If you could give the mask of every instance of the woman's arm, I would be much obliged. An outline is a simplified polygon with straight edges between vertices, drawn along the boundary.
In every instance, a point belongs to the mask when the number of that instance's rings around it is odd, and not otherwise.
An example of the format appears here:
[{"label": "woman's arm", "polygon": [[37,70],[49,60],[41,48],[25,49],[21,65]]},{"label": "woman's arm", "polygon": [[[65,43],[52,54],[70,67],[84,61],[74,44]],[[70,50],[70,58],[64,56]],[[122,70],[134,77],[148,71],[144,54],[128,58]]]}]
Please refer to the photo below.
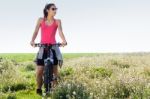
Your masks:
[{"label": "woman's arm", "polygon": [[32,38],[30,43],[32,47],[34,44],[34,40],[36,39],[40,26],[42,19],[43,18],[39,18],[36,25]]},{"label": "woman's arm", "polygon": [[59,35],[62,40],[62,44],[63,46],[67,45],[67,41],[66,40],[62,29],[61,20],[57,20],[58,27]]}]

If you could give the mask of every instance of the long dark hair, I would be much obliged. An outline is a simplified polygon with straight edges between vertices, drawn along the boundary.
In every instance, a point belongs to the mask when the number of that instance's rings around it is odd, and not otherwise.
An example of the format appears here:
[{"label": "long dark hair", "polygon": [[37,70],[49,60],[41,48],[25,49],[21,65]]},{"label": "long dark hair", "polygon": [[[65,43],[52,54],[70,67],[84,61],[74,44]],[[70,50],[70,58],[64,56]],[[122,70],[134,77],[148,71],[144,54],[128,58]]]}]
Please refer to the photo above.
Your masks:
[{"label": "long dark hair", "polygon": [[55,6],[55,4],[53,3],[48,3],[50,4],[46,4],[44,10],[43,9],[44,18],[47,18],[48,14],[47,10],[50,10],[48,9],[52,7],[50,6]]}]

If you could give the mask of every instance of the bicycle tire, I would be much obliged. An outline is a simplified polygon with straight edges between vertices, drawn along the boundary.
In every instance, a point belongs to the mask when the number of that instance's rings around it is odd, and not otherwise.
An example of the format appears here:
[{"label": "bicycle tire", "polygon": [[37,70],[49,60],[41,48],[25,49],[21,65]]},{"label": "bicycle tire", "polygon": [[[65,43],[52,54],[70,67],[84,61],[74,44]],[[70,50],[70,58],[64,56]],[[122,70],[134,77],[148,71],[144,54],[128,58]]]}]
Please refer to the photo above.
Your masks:
[{"label": "bicycle tire", "polygon": [[53,66],[51,62],[49,61],[48,60],[44,68],[44,83],[45,91],[46,93],[50,92],[52,87],[52,83],[51,83],[53,80]]}]

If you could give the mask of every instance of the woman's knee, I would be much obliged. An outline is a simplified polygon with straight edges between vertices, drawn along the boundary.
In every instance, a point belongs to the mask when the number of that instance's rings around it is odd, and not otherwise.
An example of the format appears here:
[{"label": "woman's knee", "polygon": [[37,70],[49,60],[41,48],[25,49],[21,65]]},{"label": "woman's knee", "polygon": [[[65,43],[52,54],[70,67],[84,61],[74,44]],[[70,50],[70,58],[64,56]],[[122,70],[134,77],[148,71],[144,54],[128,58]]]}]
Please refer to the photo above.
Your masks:
[{"label": "woman's knee", "polygon": [[37,76],[42,76],[43,74],[44,67],[42,66],[37,66],[36,72]]}]

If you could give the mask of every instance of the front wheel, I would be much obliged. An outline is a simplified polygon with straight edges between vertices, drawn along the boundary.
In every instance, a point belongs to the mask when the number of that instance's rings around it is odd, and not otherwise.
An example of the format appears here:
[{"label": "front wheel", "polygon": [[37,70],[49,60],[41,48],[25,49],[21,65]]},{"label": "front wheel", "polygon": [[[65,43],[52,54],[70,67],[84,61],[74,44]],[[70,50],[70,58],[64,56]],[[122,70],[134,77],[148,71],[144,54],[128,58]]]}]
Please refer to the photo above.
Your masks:
[{"label": "front wheel", "polygon": [[53,66],[51,62],[47,60],[45,61],[44,74],[44,84],[45,92],[47,93],[51,91],[52,87],[53,73]]}]

